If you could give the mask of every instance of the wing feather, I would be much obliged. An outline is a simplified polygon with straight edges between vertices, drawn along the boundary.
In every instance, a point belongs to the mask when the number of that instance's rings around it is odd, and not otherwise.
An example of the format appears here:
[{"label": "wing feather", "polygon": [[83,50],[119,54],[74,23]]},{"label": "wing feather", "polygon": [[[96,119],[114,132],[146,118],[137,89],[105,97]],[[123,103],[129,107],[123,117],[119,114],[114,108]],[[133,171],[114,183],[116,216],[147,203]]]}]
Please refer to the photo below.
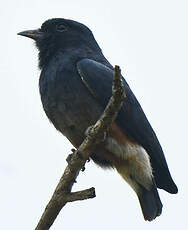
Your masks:
[{"label": "wing feather", "polygon": [[[135,141],[142,146],[146,150],[150,157],[156,183],[158,188],[162,188],[167,191],[171,193],[177,193],[177,188],[171,177],[164,154],[156,135],[152,128],[141,107],[139,103],[124,78],[123,77],[123,82],[125,90],[127,96],[119,113],[117,117],[116,122],[126,135],[131,139]],[[113,70],[106,66],[98,62],[94,61],[90,59],[83,59],[77,63],[78,72],[85,86],[101,105],[105,108],[112,94]]]}]

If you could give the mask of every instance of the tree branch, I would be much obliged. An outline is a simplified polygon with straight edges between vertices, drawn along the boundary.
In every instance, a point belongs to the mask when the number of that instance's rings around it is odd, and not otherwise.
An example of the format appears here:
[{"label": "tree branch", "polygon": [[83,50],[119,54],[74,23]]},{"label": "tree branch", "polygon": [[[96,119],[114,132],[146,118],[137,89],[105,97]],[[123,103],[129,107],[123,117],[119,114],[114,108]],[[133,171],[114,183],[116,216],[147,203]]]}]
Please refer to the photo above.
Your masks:
[{"label": "tree branch", "polygon": [[67,202],[71,202],[79,200],[86,200],[84,199],[94,198],[96,196],[95,193],[95,188],[92,187],[92,188],[76,192],[73,192],[68,195],[67,196]]},{"label": "tree branch", "polygon": [[71,193],[72,187],[75,182],[78,175],[80,171],[84,166],[86,162],[90,155],[90,150],[94,148],[97,144],[101,142],[101,137],[103,137],[105,132],[109,129],[112,123],[115,119],[120,109],[125,98],[125,94],[123,85],[121,79],[121,71],[119,66],[115,66],[114,72],[114,76],[112,90],[112,96],[109,101],[103,113],[100,118],[95,125],[90,128],[88,133],[85,139],[76,151],[69,155],[67,159],[68,165],[65,170],[57,186],[51,199],[46,207],[42,216],[35,230],[48,230],[52,225],[61,209],[65,206],[67,202],[70,202],[78,200],[82,200],[95,197],[95,189],[93,188],[87,189],[82,191],[76,192]]}]

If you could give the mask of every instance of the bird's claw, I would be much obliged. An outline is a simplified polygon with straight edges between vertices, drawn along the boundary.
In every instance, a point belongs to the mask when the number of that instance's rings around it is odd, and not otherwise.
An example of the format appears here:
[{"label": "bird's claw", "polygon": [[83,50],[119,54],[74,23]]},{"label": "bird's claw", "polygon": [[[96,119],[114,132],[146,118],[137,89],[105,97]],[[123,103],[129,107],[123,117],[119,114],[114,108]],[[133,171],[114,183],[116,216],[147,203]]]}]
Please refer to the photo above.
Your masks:
[{"label": "bird's claw", "polygon": [[[107,136],[107,132],[104,132],[102,137],[102,134],[101,137],[100,137],[98,142],[104,142],[105,141]],[[90,134],[90,132],[93,127],[94,126],[90,126],[86,129],[85,134],[87,136],[91,135]]]},{"label": "bird's claw", "polygon": [[83,166],[81,170],[82,172],[85,171],[85,166]]},{"label": "bird's claw", "polygon": [[71,151],[72,153],[68,155],[68,158],[67,156],[66,160],[69,165],[71,164],[72,157],[76,150],[75,149],[71,149]]},{"label": "bird's claw", "polygon": [[88,157],[87,162],[90,162],[90,158],[89,159]]}]

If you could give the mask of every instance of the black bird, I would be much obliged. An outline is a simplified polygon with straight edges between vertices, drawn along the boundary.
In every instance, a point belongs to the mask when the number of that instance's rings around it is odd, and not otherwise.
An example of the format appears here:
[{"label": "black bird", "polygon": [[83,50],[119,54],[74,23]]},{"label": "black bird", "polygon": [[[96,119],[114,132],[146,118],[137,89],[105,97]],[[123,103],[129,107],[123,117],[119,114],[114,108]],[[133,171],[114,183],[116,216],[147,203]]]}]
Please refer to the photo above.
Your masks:
[{"label": "black bird", "polygon": [[[58,18],[48,20],[42,24],[41,28],[36,30],[27,30],[18,34],[24,36],[34,39],[39,52],[39,65],[41,72],[39,83],[42,103],[46,114],[57,130],[67,137],[70,142],[77,148],[85,138],[85,132],[87,128],[95,123],[103,111],[111,95],[111,91],[113,76],[113,67],[104,56],[91,31],[84,25],[75,21]],[[162,206],[157,189],[157,187],[173,194],[177,193],[178,190],[170,174],[164,154],[159,142],[139,103],[124,78],[123,80],[124,87],[127,96],[115,122],[112,125],[104,142],[96,147],[93,151],[91,157],[95,163],[104,168],[115,168],[122,177],[135,191],[139,200],[145,220],[151,221],[161,214],[162,210]]]}]

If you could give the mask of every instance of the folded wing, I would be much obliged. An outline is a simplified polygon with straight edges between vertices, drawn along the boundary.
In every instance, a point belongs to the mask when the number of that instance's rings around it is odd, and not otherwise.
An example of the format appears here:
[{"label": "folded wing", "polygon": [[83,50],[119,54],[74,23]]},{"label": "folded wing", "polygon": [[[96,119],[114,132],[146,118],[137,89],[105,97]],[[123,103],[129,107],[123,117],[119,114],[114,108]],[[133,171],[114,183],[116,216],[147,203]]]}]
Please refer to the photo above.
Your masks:
[{"label": "folded wing", "polygon": [[[139,103],[124,78],[123,82],[126,94],[126,98],[120,111],[117,117],[116,122],[126,135],[131,139],[135,141],[142,146],[147,152],[149,154],[153,170],[154,177],[158,188],[163,189],[171,193],[177,193],[178,190],[177,187],[173,181],[168,168],[163,151],[157,138]],[[85,86],[96,99],[96,101],[100,104],[105,108],[112,94],[113,70],[106,66],[98,62],[88,59],[83,59],[77,63],[78,72]]]}]

